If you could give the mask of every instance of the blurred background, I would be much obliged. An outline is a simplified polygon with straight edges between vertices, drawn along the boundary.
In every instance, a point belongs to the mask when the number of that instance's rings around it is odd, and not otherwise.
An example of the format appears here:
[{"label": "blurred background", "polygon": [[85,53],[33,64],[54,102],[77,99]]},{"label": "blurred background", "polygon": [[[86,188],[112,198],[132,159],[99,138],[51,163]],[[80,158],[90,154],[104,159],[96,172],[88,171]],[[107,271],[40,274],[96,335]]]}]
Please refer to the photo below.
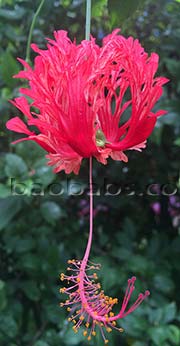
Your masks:
[{"label": "blurred background", "polygon": [[[110,337],[110,346],[169,346],[180,345],[180,202],[178,191],[180,186],[179,173],[180,123],[180,102],[178,97],[180,92],[180,66],[178,46],[180,35],[180,0],[142,0],[138,1],[92,0],[92,33],[100,44],[102,38],[114,28],[120,27],[124,36],[132,36],[139,39],[147,52],[157,52],[160,56],[159,75],[166,76],[171,82],[166,85],[164,94],[157,106],[158,109],[165,109],[169,112],[159,120],[146,149],[142,153],[128,152],[129,162],[126,164],[109,161],[108,166],[103,166],[94,162],[95,216],[94,238],[91,259],[102,264],[102,270],[99,275],[103,288],[107,294],[118,297],[121,303],[126,286],[127,279],[132,275],[137,275],[136,293],[133,294],[133,300],[139,292],[149,288],[151,295],[132,315],[125,318],[119,325],[126,330],[120,335],[114,331]],[[52,169],[46,166],[45,152],[33,143],[20,143],[14,146],[10,143],[18,136],[5,129],[5,122],[19,112],[7,101],[19,95],[18,88],[23,85],[23,80],[11,79],[13,75],[21,68],[16,58],[25,58],[28,33],[35,12],[40,2],[24,0],[0,0],[0,7],[0,154],[0,346],[82,346],[87,344],[81,332],[75,335],[67,321],[67,312],[58,306],[62,298],[58,292],[60,286],[59,273],[66,270],[68,258],[82,259],[88,236],[88,162],[84,161],[79,176],[52,173]],[[85,8],[85,1],[75,0],[50,0],[45,2],[37,20],[33,34],[33,41],[41,47],[45,47],[45,37],[53,37],[53,31],[59,29],[68,30],[70,37],[78,42],[84,38]],[[101,339],[94,339],[91,345],[103,345]]]}]

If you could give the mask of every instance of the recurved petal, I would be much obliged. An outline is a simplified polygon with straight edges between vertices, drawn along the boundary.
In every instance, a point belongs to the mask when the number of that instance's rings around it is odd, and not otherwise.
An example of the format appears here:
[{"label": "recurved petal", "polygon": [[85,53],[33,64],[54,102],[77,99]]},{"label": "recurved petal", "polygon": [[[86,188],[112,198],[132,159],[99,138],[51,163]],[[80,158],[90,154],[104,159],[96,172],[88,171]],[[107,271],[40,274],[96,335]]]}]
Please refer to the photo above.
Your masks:
[{"label": "recurved petal", "polygon": [[6,124],[7,129],[13,131],[20,133],[23,133],[29,135],[33,135],[34,133],[29,130],[24,122],[18,117],[13,117],[15,118],[10,119]]},{"label": "recurved petal", "polygon": [[145,119],[144,119],[135,126],[127,131],[127,133],[124,138],[119,142],[112,143],[108,143],[105,145],[113,150],[122,150],[120,151],[128,150],[134,147],[140,146],[150,135],[153,130],[154,127],[156,122],[156,118],[155,116],[151,116]]}]

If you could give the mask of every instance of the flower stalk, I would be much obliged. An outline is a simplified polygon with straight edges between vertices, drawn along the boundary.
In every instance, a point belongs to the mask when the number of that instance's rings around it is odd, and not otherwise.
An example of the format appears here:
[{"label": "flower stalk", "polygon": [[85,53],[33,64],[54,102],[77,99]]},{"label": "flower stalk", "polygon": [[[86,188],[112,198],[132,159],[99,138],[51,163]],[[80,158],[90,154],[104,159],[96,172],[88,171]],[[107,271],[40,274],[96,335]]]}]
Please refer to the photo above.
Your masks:
[{"label": "flower stalk", "polygon": [[87,0],[86,3],[86,19],[85,34],[85,39],[88,40],[90,39],[90,35],[91,19],[91,0]]},{"label": "flower stalk", "polygon": [[33,18],[30,28],[28,38],[26,50],[26,59],[25,57],[26,62],[30,63],[31,59],[30,61],[30,47],[32,39],[32,36],[36,21],[41,10],[44,4],[45,0],[41,0],[39,5],[33,17]]}]

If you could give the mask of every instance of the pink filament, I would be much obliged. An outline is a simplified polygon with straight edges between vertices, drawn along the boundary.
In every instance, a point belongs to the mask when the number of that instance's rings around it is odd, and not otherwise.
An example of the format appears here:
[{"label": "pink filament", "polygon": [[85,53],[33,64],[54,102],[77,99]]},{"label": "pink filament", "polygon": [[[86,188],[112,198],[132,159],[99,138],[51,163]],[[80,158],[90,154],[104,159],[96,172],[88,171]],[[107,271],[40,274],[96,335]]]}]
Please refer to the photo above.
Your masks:
[{"label": "pink filament", "polygon": [[[92,243],[93,229],[93,196],[92,173],[92,157],[90,157],[89,162],[89,182],[90,190],[89,188],[90,202],[90,221],[89,236],[87,246],[86,248],[84,257],[81,264],[79,278],[79,290],[82,303],[82,305],[86,306],[86,310],[90,316],[94,319],[98,321],[105,322],[107,321],[107,318],[100,314],[97,314],[98,310],[96,306],[95,313],[94,310],[89,304],[86,298],[84,285],[85,277],[85,271],[90,252]],[[122,306],[119,312],[116,316],[110,317],[108,319],[109,322],[122,318],[130,313],[136,309],[139,305],[145,298],[147,296],[150,294],[149,291],[146,291],[145,294],[140,294],[136,301],[128,311],[126,313],[125,311],[132,293],[133,292],[135,288],[134,283],[136,279],[136,277],[132,277],[132,278],[128,280],[128,286],[126,290],[125,296],[123,301]],[[101,314],[103,311],[101,307],[101,309]]]}]

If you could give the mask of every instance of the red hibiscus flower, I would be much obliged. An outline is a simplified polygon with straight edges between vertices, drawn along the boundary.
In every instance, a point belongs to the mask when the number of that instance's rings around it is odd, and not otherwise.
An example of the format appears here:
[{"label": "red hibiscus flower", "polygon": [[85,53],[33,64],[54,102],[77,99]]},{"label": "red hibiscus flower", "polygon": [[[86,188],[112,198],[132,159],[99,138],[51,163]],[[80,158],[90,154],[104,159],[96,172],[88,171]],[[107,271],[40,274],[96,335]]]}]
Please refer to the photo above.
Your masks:
[{"label": "red hibiscus flower", "polygon": [[[165,114],[163,110],[157,112],[153,111],[153,107],[162,94],[162,87],[168,80],[162,77],[154,77],[158,67],[158,54],[152,53],[149,57],[138,41],[131,37],[126,38],[118,34],[118,29],[111,34],[104,38],[102,47],[98,46],[92,36],[90,41],[84,40],[78,45],[67,37],[67,32],[63,31],[54,32],[55,40],[48,39],[47,50],[42,50],[32,43],[32,48],[38,55],[34,61],[34,68],[30,67],[25,61],[18,59],[26,69],[18,73],[17,78],[26,78],[29,82],[29,88],[21,88],[20,92],[25,95],[11,102],[26,116],[28,126],[37,127],[37,132],[30,130],[24,122],[18,117],[13,118],[7,122],[7,128],[16,132],[23,133],[28,136],[15,141],[31,140],[35,141],[48,152],[49,165],[55,165],[55,173],[63,169],[67,173],[73,172],[78,174],[82,159],[94,156],[101,163],[106,164],[108,156],[115,160],[121,160],[127,162],[128,158],[123,152],[131,149],[140,150],[146,146],[146,140],[153,130],[158,116]],[[35,107],[38,112],[34,112],[31,107]],[[30,105],[25,97],[31,100]]]}]

